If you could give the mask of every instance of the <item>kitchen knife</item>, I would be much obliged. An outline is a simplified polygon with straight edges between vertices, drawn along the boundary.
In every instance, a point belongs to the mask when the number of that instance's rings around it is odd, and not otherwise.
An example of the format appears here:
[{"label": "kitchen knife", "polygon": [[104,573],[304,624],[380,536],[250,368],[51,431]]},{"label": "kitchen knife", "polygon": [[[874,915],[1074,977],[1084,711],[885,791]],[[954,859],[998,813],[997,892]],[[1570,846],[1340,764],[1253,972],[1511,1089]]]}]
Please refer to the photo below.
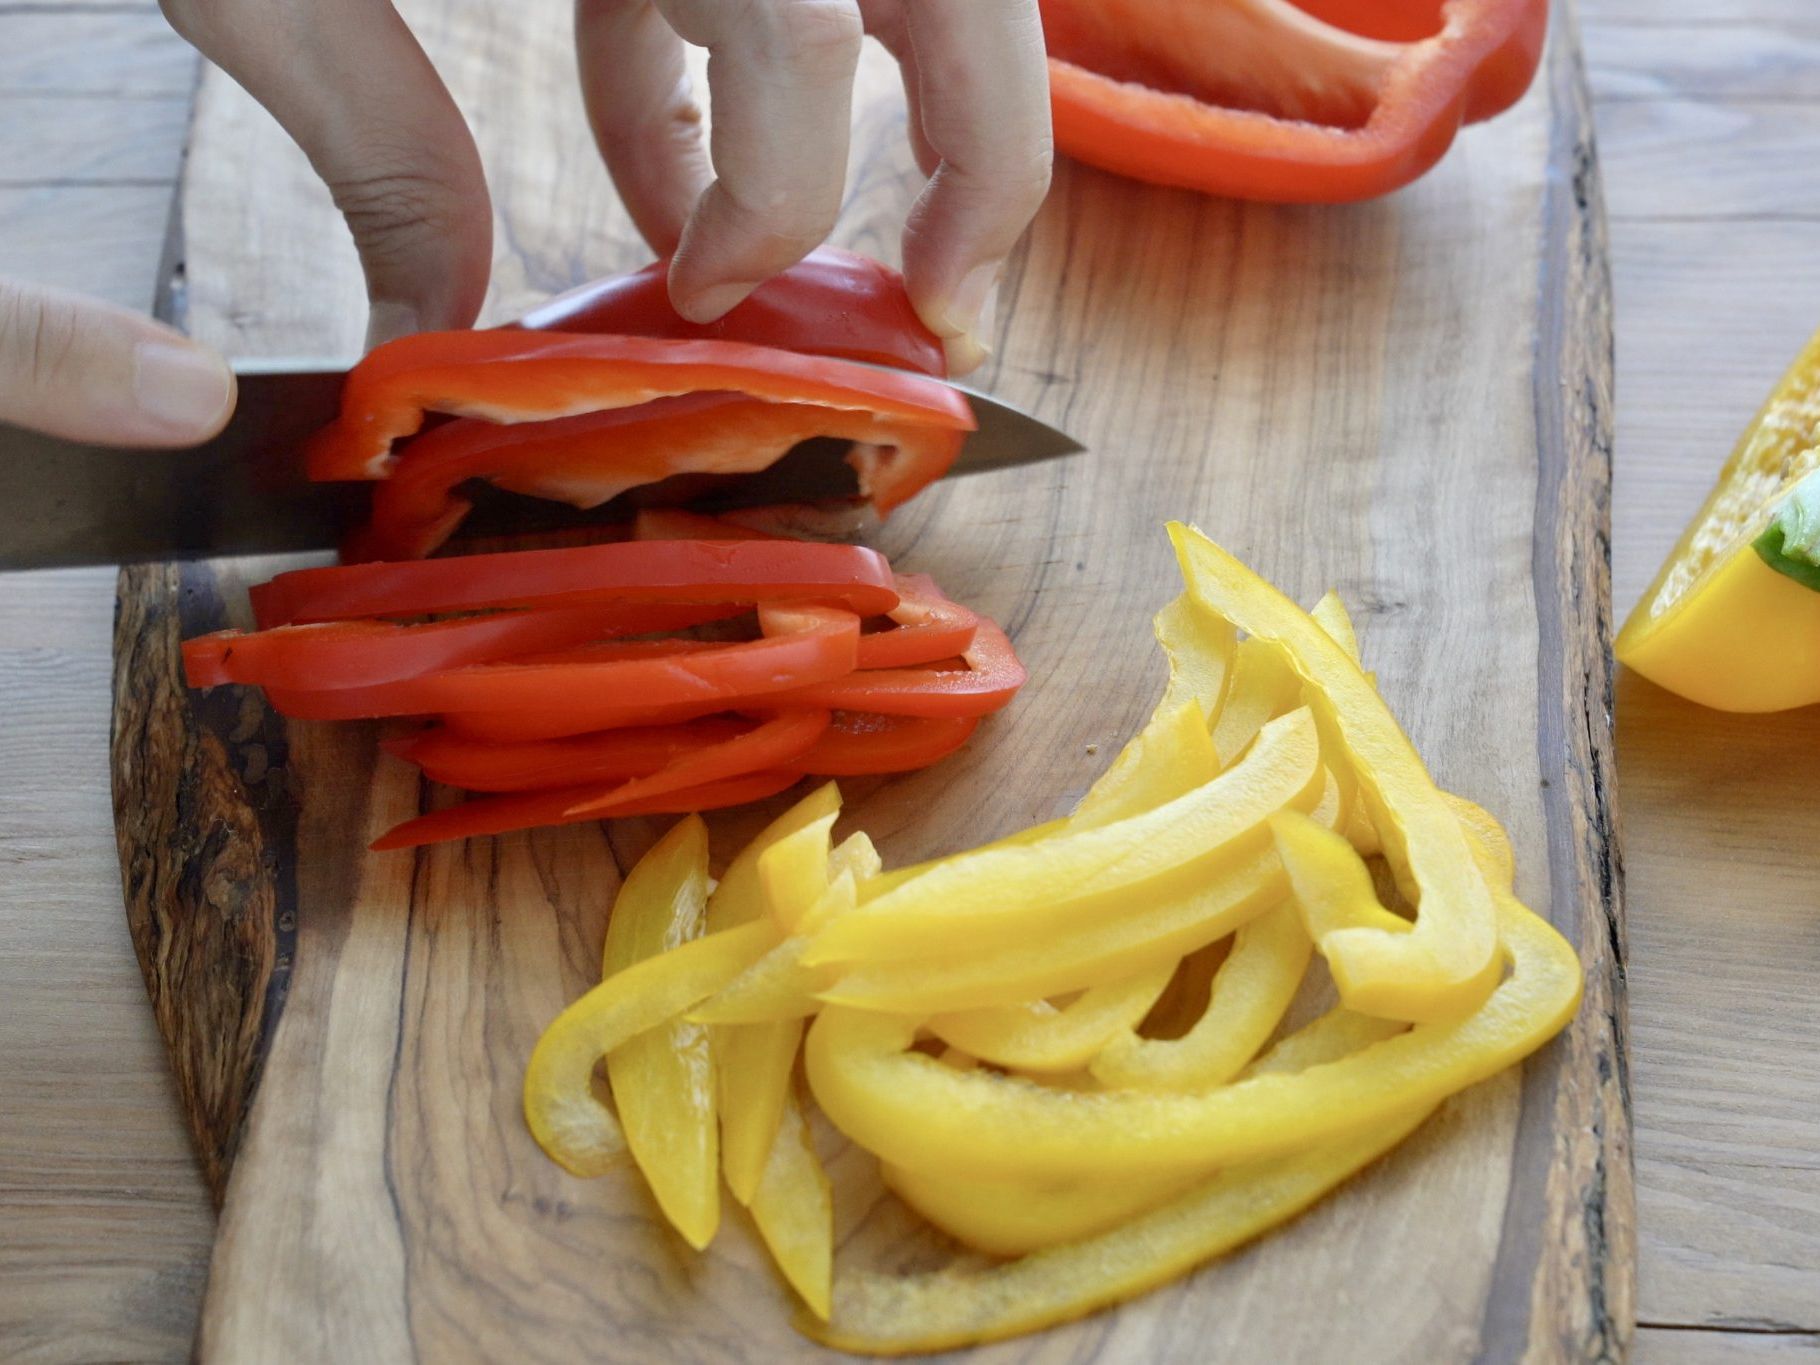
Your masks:
[{"label": "kitchen knife", "polygon": [[[0,423],[0,570],[327,549],[364,518],[371,494],[366,484],[314,484],[303,478],[299,454],[303,440],[336,416],[345,368],[292,361],[249,361],[238,364],[239,397],[235,413],[223,432],[200,446],[175,450],[120,450],[61,440]],[[524,534],[626,519],[640,506],[688,504],[705,510],[856,496],[857,478],[843,458],[849,443],[832,439],[805,442],[768,469],[751,475],[682,476],[637,489],[591,511],[485,488],[476,490],[474,513],[462,529],[463,537]],[[980,428],[969,436],[951,472],[961,474],[999,469],[1080,451],[1079,443],[1012,406],[959,385],[972,403]]]}]

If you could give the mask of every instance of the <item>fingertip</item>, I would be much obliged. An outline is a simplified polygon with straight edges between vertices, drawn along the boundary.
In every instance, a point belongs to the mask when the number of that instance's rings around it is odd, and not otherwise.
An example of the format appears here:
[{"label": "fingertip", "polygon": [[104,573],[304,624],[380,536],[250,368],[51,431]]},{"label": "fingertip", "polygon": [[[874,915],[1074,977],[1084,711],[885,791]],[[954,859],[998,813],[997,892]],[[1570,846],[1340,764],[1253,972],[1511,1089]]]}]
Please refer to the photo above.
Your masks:
[{"label": "fingertip", "polygon": [[195,444],[211,438],[224,427],[237,401],[237,380],[231,368],[218,352],[173,333],[145,337],[134,345],[132,359],[133,430],[120,432],[121,439],[141,439],[178,444]]}]

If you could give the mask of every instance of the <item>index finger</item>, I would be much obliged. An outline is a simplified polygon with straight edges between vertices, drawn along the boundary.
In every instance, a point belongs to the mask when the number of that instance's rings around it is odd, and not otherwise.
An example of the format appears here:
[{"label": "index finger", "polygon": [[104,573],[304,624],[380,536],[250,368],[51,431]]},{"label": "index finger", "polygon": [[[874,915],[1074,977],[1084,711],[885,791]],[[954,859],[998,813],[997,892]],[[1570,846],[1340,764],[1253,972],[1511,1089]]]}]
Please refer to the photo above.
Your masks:
[{"label": "index finger", "polygon": [[947,342],[955,370],[971,369],[983,355],[982,315],[1008,254],[1031,221],[1049,189],[1053,151],[1045,45],[1036,0],[920,0],[906,7],[909,39],[915,51],[922,132],[941,162],[910,214],[904,241],[905,276],[911,298],[924,322]]}]

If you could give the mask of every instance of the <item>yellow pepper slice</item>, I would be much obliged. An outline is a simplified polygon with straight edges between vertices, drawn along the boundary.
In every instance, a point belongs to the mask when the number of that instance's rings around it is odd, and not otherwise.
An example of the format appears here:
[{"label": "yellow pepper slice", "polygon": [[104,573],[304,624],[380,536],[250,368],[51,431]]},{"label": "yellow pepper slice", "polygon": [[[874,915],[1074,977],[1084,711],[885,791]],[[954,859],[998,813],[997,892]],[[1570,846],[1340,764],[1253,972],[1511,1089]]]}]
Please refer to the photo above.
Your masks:
[{"label": "yellow pepper slice", "polygon": [[1017,840],[1017,846],[1032,847],[1063,834],[1099,828],[1145,813],[1182,796],[1212,780],[1220,772],[1220,763],[1200,704],[1191,699],[1167,712],[1161,712],[1127,745],[1101,779],[1096,782],[1066,821],[1037,838]]},{"label": "yellow pepper slice", "polygon": [[841,796],[836,782],[828,782],[817,788],[779,816],[740,851],[713,889],[708,902],[708,928],[711,933],[746,923],[766,913],[758,864],[764,853],[784,838],[825,817],[837,816],[841,808]]},{"label": "yellow pepper slice", "polygon": [[709,999],[691,1011],[689,1018],[697,1022],[720,1024],[749,1024],[806,1017],[820,1008],[816,993],[830,985],[835,974],[829,969],[806,964],[803,958],[819,927],[851,911],[857,901],[856,881],[850,869],[836,877],[815,905],[803,918],[799,931],[782,940]]},{"label": "yellow pepper slice", "polygon": [[808,1125],[794,1098],[789,1098],[760,1180],[749,1205],[761,1237],[784,1276],[816,1317],[824,1320],[831,1314],[833,1242],[832,1188],[812,1145]]},{"label": "yellow pepper slice", "polygon": [[945,1042],[977,1058],[1005,1068],[1043,1072],[1067,1072],[1086,1066],[1114,1036],[1128,1032],[1144,1019],[1170,982],[1176,964],[1162,962],[1134,975],[1091,987],[1061,1009],[1045,1000],[937,1015],[929,1021],[929,1029]]},{"label": "yellow pepper slice", "polygon": [[[956,1269],[910,1275],[844,1274],[835,1283],[833,1312],[827,1324],[798,1320],[799,1328],[831,1347],[866,1354],[895,1355],[932,1352],[1005,1339],[1075,1319],[1160,1286],[1286,1221],[1408,1135],[1433,1111],[1415,1108],[1310,1151],[1229,1168],[1138,1217],[984,1270]],[[924,1176],[924,1186],[942,1198],[941,1210],[975,1234],[1005,1245],[1041,1246],[1043,1233],[1077,1225],[1087,1229],[1114,1182],[1103,1179],[1074,1187],[1082,1202],[1074,1205],[1055,1199],[1033,1207],[1028,1185],[940,1182]],[[1300,1071],[1340,1059],[1385,1038],[1401,1024],[1337,1009],[1279,1042],[1246,1073],[1254,1076]],[[1003,1221],[989,1222],[975,1212],[983,1207],[1003,1213]]]},{"label": "yellow pepper slice", "polygon": [[1498,918],[1490,891],[1454,815],[1387,706],[1343,648],[1289,599],[1199,532],[1175,522],[1169,527],[1189,590],[1254,638],[1279,647],[1303,683],[1323,727],[1340,745],[1399,879],[1417,890],[1418,913],[1414,931],[1401,935],[1363,926],[1331,934],[1323,947],[1349,1008],[1418,1022],[1460,1016],[1482,1004],[1497,980]]},{"label": "yellow pepper slice", "polygon": [[1312,808],[1324,786],[1314,719],[1304,708],[1267,725],[1245,759],[1211,781],[1166,804],[1106,826],[1061,834],[1034,846],[1005,847],[954,856],[893,891],[827,924],[803,957],[804,964],[891,961],[903,956],[949,953],[961,937],[976,951],[1027,942],[1032,935],[1053,934],[1123,908],[1134,895],[1164,895],[1188,888],[1238,861],[1253,848],[1268,815],[1285,807]]},{"label": "yellow pepper slice", "polygon": [[768,912],[783,935],[795,932],[802,919],[827,891],[830,882],[831,834],[835,814],[825,814],[786,835],[764,851],[758,860],[758,874]]},{"label": "yellow pepper slice", "polygon": [[925,1015],[1020,1002],[1057,995],[1175,961],[1223,937],[1284,898],[1289,886],[1273,849],[1253,852],[1231,870],[1218,872],[1196,887],[1142,901],[1095,923],[978,954],[962,944],[946,955],[846,968],[818,996],[823,1002],[861,1009]]},{"label": "yellow pepper slice", "polygon": [[610,977],[566,1008],[540,1037],[527,1069],[523,1096],[526,1122],[538,1144],[549,1156],[577,1176],[600,1176],[626,1152],[625,1137],[612,1111],[594,1095],[590,1081],[598,1062],[631,1038],[665,1023],[709,996],[752,964],[776,941],[776,930],[768,922],[756,921],[688,942],[658,957],[648,958]]},{"label": "yellow pepper slice", "polygon": [[[710,1243],[719,1223],[719,1160],[714,1071],[708,1031],[704,1027],[673,1018],[626,1041],[607,1053],[607,1076],[627,1144],[664,1214],[689,1243],[698,1250]],[[603,972],[608,978],[699,937],[704,923],[708,890],[708,834],[701,817],[692,815],[679,822],[641,859],[624,881],[609,921],[603,955]]]},{"label": "yellow pepper slice", "polygon": [[1214,717],[1212,736],[1216,750],[1228,765],[1241,759],[1266,723],[1302,706],[1302,683],[1280,653],[1260,641],[1241,639],[1236,647],[1232,681],[1223,709]]},{"label": "yellow pepper slice", "polygon": [[1105,1087],[1153,1090],[1199,1090],[1222,1084],[1238,1074],[1259,1052],[1280,1023],[1306,974],[1314,945],[1293,906],[1284,903],[1238,929],[1231,952],[1216,972],[1207,1010],[1182,1037],[1171,1039],[1146,1039],[1129,1028],[1114,1036],[1088,1069]]},{"label": "yellow pepper slice", "polygon": [[1498,904],[1504,951],[1512,969],[1482,1008],[1464,1019],[1423,1024],[1339,1062],[1289,1076],[1257,1076],[1206,1092],[1183,1094],[1127,1091],[1057,1094],[1018,1079],[987,1073],[956,1073],[911,1050],[916,1020],[830,1006],[809,1029],[804,1056],[813,1093],[827,1116],[847,1135],[891,1164],[993,1178],[1086,1179],[1104,1171],[1108,1161],[1131,1162],[1150,1172],[1193,1171],[1272,1156],[1318,1144],[1415,1107],[1425,1107],[1525,1057],[1566,1024],[1581,995],[1578,957],[1553,928],[1507,898]]}]

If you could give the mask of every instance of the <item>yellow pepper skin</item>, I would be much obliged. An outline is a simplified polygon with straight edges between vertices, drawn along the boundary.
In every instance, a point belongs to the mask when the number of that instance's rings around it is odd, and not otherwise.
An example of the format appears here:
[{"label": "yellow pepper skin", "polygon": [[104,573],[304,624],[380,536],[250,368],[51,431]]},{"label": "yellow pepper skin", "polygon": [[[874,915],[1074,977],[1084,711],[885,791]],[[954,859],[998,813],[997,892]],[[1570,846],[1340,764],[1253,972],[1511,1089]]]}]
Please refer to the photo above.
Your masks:
[{"label": "yellow pepper skin", "polygon": [[833,1243],[832,1188],[812,1145],[808,1125],[794,1098],[789,1098],[760,1180],[749,1205],[761,1237],[784,1276],[818,1320],[826,1320],[831,1312]]},{"label": "yellow pepper skin", "polygon": [[891,892],[827,924],[803,957],[805,964],[893,961],[901,956],[952,953],[959,936],[976,950],[1006,947],[1100,918],[1140,896],[1186,889],[1239,862],[1253,847],[1268,815],[1287,806],[1310,810],[1324,786],[1314,719],[1305,708],[1268,724],[1242,762],[1178,799],[1110,825],[1059,835],[1034,846],[1003,848],[955,856]]},{"label": "yellow pepper skin", "polygon": [[1038,1072],[1069,1072],[1088,1065],[1113,1037],[1128,1032],[1143,1020],[1168,985],[1176,964],[1163,962],[1134,975],[1091,987],[1061,1009],[1044,1000],[937,1015],[929,1021],[929,1029],[946,1043],[982,1060],[1001,1067]]},{"label": "yellow pepper skin", "polygon": [[1458,1017],[1482,1004],[1497,978],[1498,918],[1491,895],[1458,822],[1379,694],[1340,645],[1282,594],[1196,530],[1173,522],[1169,528],[1189,590],[1254,638],[1279,647],[1305,685],[1305,694],[1324,727],[1339,742],[1400,882],[1417,888],[1418,916],[1413,932],[1395,935],[1370,926],[1333,933],[1322,947],[1350,1008],[1417,1022]]},{"label": "yellow pepper skin", "polygon": [[[665,1215],[690,1245],[700,1250],[711,1241],[719,1223],[719,1160],[714,1067],[707,1029],[674,1018],[625,1041],[607,1054],[608,1079],[629,1149]],[[653,960],[702,934],[708,893],[708,835],[700,816],[688,816],[663,837],[626,877],[608,925],[603,956],[603,975],[609,978],[643,961]]]},{"label": "yellow pepper skin", "polygon": [[[850,1274],[836,1280],[833,1313],[826,1323],[799,1320],[798,1327],[830,1347],[873,1355],[907,1355],[965,1347],[1041,1330],[1137,1296],[1245,1243],[1310,1206],[1334,1187],[1405,1138],[1432,1110],[1402,1110],[1375,1125],[1309,1151],[1229,1168],[1148,1213],[1099,1233],[981,1270],[947,1270],[912,1275]],[[1278,1044],[1251,1069],[1254,1075],[1294,1072],[1340,1059],[1387,1037],[1395,1023],[1340,1010],[1322,1017]],[[986,1233],[1028,1240],[1035,1219],[1014,1187],[975,1192],[979,1201],[1006,1207],[1013,1222]]]},{"label": "yellow pepper skin", "polygon": [[1512,970],[1480,1010],[1461,1020],[1425,1023],[1339,1062],[1294,1075],[1257,1076],[1209,1091],[1185,1094],[1121,1091],[1059,1095],[1011,1077],[952,1071],[911,1050],[917,1024],[901,1017],[830,1006],[811,1027],[804,1047],[809,1079],[818,1103],[838,1128],[891,1164],[989,1178],[1090,1179],[1111,1161],[1132,1163],[1149,1172],[1194,1171],[1301,1150],[1415,1108],[1423,1108],[1522,1059],[1565,1026],[1580,998],[1581,975],[1576,954],[1548,924],[1506,897],[1499,905],[1500,928]]},{"label": "yellow pepper skin", "polygon": [[526,1122],[541,1149],[573,1174],[586,1177],[601,1175],[627,1153],[624,1135],[612,1111],[593,1095],[591,1079],[598,1062],[631,1038],[662,1025],[702,1001],[747,968],[775,942],[775,929],[768,922],[758,921],[688,942],[658,957],[646,959],[610,977],[565,1009],[540,1038],[529,1063],[523,1091]]},{"label": "yellow pepper skin", "polygon": [[743,973],[690,1013],[692,1021],[717,1024],[750,1024],[807,1017],[818,1009],[817,992],[828,986],[834,974],[828,969],[806,965],[803,958],[818,928],[851,911],[857,900],[856,881],[850,869],[837,876],[801,922],[800,930],[777,943]]},{"label": "yellow pepper skin", "polygon": [[[778,1131],[802,1032],[801,1021],[787,1020],[748,1026],[725,1026],[714,1029],[711,1036],[721,1128],[722,1167],[730,1191],[742,1205],[750,1205]],[[711,933],[762,920],[769,924],[771,911],[759,873],[760,858],[772,847],[802,830],[835,819],[841,803],[837,785],[826,783],[777,818],[739,853],[708,899],[708,928]]]},{"label": "yellow pepper skin", "polygon": [[963,945],[945,956],[848,967],[818,995],[823,1003],[920,1016],[1022,1002],[1083,989],[1101,980],[1129,976],[1153,966],[1171,963],[1229,934],[1285,897],[1289,885],[1273,849],[1254,851],[1230,871],[1217,872],[1193,888],[1142,899],[1096,923],[978,954]]},{"label": "yellow pepper skin", "polygon": [[1820,591],[1770,566],[1752,544],[1783,517],[1787,498],[1820,467],[1820,333],[1816,333],[1790,366],[1734,446],[1710,495],[1615,639],[1617,659],[1659,685],[1700,704],[1737,712],[1770,712],[1820,702]]},{"label": "yellow pepper skin", "polygon": [[1105,1087],[1151,1090],[1199,1090],[1222,1084],[1238,1074],[1256,1055],[1273,1034],[1293,1001],[1312,956],[1313,944],[1293,906],[1284,903],[1239,929],[1231,952],[1215,974],[1207,1010],[1187,1033],[1176,1039],[1145,1039],[1129,1028],[1114,1036],[1088,1069]]}]

